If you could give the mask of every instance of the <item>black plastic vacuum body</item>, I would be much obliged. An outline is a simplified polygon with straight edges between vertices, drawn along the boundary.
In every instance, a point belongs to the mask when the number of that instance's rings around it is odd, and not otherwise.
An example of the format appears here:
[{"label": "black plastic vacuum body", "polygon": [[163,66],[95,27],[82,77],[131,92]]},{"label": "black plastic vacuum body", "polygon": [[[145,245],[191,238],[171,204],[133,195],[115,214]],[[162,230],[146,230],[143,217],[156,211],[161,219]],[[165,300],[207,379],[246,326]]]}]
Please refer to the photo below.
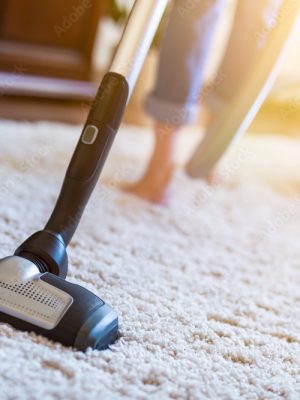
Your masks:
[{"label": "black plastic vacuum body", "polygon": [[[101,299],[84,288],[66,281],[68,266],[67,247],[78,225],[86,205],[97,182],[121,121],[127,103],[129,90],[127,81],[123,76],[115,73],[108,73],[104,78],[95,99],[66,174],[61,191],[53,212],[44,230],[37,232],[20,245],[13,256],[0,261],[0,322],[8,323],[18,329],[37,333],[57,342],[83,350],[88,348],[103,349],[116,340],[118,333],[118,318],[116,313]],[[28,274],[29,269],[33,270],[32,275]]]}]

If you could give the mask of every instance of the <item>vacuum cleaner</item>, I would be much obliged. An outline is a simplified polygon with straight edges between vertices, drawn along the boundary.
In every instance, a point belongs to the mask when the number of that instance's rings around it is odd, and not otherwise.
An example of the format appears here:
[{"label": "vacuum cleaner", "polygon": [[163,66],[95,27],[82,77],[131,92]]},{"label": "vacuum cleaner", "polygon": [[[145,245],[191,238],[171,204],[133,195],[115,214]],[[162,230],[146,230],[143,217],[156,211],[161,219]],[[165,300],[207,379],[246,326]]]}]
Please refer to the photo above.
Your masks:
[{"label": "vacuum cleaner", "polygon": [[91,108],[78,143],[66,173],[61,191],[51,216],[44,229],[35,233],[17,248],[14,254],[5,258],[0,261],[0,322],[9,324],[19,330],[33,332],[65,345],[84,351],[89,348],[102,350],[106,348],[115,341],[118,335],[118,317],[115,311],[99,297],[82,287],[66,281],[68,266],[67,247],[75,232],[88,201],[97,182],[121,122],[124,111],[167,4],[168,0],[137,0],[134,5],[118,48],[109,71],[104,77],[94,100],[91,104]]}]

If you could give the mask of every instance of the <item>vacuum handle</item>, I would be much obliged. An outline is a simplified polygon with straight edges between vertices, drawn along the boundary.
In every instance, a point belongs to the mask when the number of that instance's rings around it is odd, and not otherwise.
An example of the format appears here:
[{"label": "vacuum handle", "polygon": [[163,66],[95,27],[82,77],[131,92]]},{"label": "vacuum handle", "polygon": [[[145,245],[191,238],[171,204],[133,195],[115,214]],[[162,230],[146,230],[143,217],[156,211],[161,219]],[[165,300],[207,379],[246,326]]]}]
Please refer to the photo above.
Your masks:
[{"label": "vacuum handle", "polygon": [[106,74],[95,97],[81,136],[67,171],[66,178],[83,182],[89,182],[100,173],[107,156],[108,151],[112,144],[121,122],[128,98],[128,84],[126,78],[119,74],[110,72]]},{"label": "vacuum handle", "polygon": [[105,76],[101,84],[92,106],[82,133],[68,168],[60,194],[53,212],[45,228],[47,230],[57,233],[61,235],[66,245],[69,243],[78,225],[86,205],[97,182],[120,124],[123,116],[128,98],[129,90],[127,80],[120,74],[109,72]]}]

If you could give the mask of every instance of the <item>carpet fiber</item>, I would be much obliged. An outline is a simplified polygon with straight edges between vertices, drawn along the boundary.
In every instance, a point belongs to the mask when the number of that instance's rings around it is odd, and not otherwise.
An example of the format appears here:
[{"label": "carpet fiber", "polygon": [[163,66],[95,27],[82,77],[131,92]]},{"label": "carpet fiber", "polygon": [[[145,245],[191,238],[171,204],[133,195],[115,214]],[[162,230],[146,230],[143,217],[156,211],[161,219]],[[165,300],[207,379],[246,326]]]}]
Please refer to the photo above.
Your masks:
[{"label": "carpet fiber", "polygon": [[[150,143],[138,130],[123,128],[105,169],[102,181],[98,186],[69,250],[70,261],[69,280],[79,284],[96,293],[116,309],[120,317],[120,338],[107,352],[89,351],[84,354],[51,342],[32,333],[21,333],[4,324],[0,324],[0,398],[29,400],[136,399],[300,399],[300,196],[283,197],[269,188],[266,183],[240,182],[235,186],[222,185],[211,188],[202,182],[189,180],[182,172],[178,172],[170,190],[168,206],[153,206],[115,190],[121,182],[134,179],[142,172],[144,155]],[[21,241],[43,226],[55,201],[67,163],[79,135],[80,128],[54,124],[19,124],[2,120],[0,140],[0,219],[1,223],[0,256],[10,255]]]}]

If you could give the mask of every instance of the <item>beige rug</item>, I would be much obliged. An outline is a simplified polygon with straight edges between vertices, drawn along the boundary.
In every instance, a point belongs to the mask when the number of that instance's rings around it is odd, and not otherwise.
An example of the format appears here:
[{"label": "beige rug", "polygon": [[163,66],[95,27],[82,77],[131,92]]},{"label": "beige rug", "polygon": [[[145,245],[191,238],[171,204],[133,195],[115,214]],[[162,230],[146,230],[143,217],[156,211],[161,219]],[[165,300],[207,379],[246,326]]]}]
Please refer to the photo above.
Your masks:
[{"label": "beige rug", "polygon": [[[120,317],[120,340],[107,351],[80,353],[32,334],[18,332],[6,325],[0,325],[0,400],[17,399],[27,400],[141,399],[300,399],[300,198],[294,193],[287,199],[276,193],[261,180],[256,139],[247,139],[240,144],[254,150],[252,157],[226,167],[234,176],[253,168],[252,179],[234,178],[240,182],[235,188],[223,186],[210,188],[201,182],[189,179],[179,171],[170,191],[170,198],[168,207],[153,206],[117,191],[120,182],[134,179],[142,172],[143,162],[151,143],[149,137],[127,126],[119,136],[103,176],[106,185],[99,184],[69,251],[70,259],[69,279],[84,286],[98,294],[116,309]],[[10,255],[19,243],[45,223],[55,200],[67,163],[81,128],[50,124],[20,124],[2,121],[0,125],[0,223],[0,256]],[[279,161],[284,156],[292,162],[287,149],[298,147],[296,140],[271,138],[265,139],[268,150],[281,143]],[[275,162],[270,151],[263,154],[264,164]],[[272,180],[280,184],[280,176],[274,169]]]}]

